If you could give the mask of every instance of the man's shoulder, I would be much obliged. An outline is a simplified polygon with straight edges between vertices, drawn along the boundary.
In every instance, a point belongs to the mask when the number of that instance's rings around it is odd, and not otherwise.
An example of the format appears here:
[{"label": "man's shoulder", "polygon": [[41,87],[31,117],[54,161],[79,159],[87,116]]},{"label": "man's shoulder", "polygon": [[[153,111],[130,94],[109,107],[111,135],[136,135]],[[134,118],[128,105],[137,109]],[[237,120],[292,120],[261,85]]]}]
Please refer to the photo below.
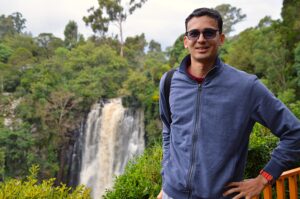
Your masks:
[{"label": "man's shoulder", "polygon": [[246,80],[253,81],[257,79],[257,76],[253,74],[247,72],[239,69],[235,67],[225,63],[223,63],[223,67],[224,73],[235,79],[241,79]]}]

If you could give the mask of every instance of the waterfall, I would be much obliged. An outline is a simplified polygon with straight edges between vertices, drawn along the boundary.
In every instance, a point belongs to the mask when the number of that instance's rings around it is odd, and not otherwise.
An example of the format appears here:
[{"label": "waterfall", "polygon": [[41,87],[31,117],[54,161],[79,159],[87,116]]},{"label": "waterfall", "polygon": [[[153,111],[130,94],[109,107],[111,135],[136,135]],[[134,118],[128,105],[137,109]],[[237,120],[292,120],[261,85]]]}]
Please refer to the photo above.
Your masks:
[{"label": "waterfall", "polygon": [[95,199],[101,198],[107,188],[112,188],[114,177],[122,173],[129,159],[136,155],[141,154],[144,149],[144,127],[143,122],[144,118],[143,111],[124,108],[120,98],[110,100],[106,103],[98,103],[93,106],[87,118],[84,134],[84,139],[82,153],[82,158],[80,176],[80,184],[84,184],[92,190],[92,197]]}]

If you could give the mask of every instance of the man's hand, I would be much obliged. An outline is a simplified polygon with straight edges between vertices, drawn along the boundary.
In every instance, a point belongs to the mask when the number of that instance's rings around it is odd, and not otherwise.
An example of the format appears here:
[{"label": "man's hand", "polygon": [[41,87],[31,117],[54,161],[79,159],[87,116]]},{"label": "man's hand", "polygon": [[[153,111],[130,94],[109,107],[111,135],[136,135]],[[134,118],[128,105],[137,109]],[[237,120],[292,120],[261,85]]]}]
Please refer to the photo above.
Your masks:
[{"label": "man's hand", "polygon": [[264,188],[268,182],[263,176],[259,175],[257,177],[253,179],[249,179],[244,181],[238,182],[233,182],[228,184],[227,186],[229,189],[225,192],[222,194],[225,196],[227,196],[234,193],[239,193],[232,199],[239,199],[244,197],[246,199],[250,199],[255,196],[258,196]]},{"label": "man's hand", "polygon": [[157,197],[157,199],[162,199],[163,194],[163,190],[161,190]]}]

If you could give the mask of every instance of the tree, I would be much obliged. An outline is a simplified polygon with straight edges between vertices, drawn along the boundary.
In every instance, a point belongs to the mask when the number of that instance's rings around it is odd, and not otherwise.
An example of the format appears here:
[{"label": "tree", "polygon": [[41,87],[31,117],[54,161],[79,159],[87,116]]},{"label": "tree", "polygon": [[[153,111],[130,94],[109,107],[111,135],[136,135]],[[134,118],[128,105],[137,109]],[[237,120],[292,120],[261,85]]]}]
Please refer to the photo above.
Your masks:
[{"label": "tree", "polygon": [[238,67],[243,70],[250,73],[255,73],[256,71],[255,66],[253,63],[253,56],[255,49],[255,41],[257,40],[258,36],[259,35],[257,30],[252,28],[249,28],[240,33],[236,39],[235,37],[228,48],[228,52],[224,57],[225,61],[231,65]]},{"label": "tree", "polygon": [[294,56],[295,58],[294,63],[294,67],[297,72],[298,79],[297,83],[299,88],[300,86],[300,41],[294,51]]},{"label": "tree", "polygon": [[147,41],[146,41],[144,33],[140,34],[142,35],[138,35],[134,37],[127,37],[125,42],[124,53],[124,57],[127,58],[128,61],[131,66],[136,68],[138,66],[142,65],[141,63],[145,54],[145,48],[147,45]]},{"label": "tree", "polygon": [[66,48],[70,49],[74,47],[77,43],[79,38],[78,29],[77,23],[74,21],[69,21],[65,28],[64,32],[65,40],[64,40]]},{"label": "tree", "polygon": [[24,19],[22,14],[18,12],[16,12],[11,15],[11,16],[13,20],[14,24],[14,29],[15,27],[16,32],[20,34],[25,27],[26,27],[25,22],[26,24],[26,19]]},{"label": "tree", "polygon": [[16,33],[20,34],[25,27],[26,27],[25,25],[26,19],[23,18],[21,13],[17,12],[7,16],[3,15],[0,16],[0,38],[4,37],[6,35],[12,35]]},{"label": "tree", "polygon": [[237,23],[243,20],[246,16],[246,14],[242,14],[240,8],[233,7],[229,4],[223,4],[219,5],[215,8],[221,15],[223,19],[223,30],[224,34],[229,35],[229,33],[233,31],[234,30],[233,26]]},{"label": "tree", "polygon": [[13,50],[6,45],[1,43],[0,44],[0,62],[7,63],[8,59],[11,55],[13,52]]},{"label": "tree", "polygon": [[42,33],[38,35],[39,36],[35,38],[35,40],[38,46],[41,48],[42,52],[38,52],[44,54],[48,59],[53,55],[56,48],[64,46],[63,45],[63,41],[59,38],[55,37],[52,33]]},{"label": "tree", "polygon": [[3,43],[10,48],[10,49],[15,50],[19,48],[24,48],[31,52],[31,53],[34,57],[38,58],[39,53],[41,53],[41,50],[38,45],[31,36],[22,34],[15,34],[12,36],[6,37],[3,39]]},{"label": "tree", "polygon": [[1,144],[0,152],[4,153],[5,163],[5,176],[21,176],[25,174],[31,164],[33,163],[31,158],[32,156],[32,147],[34,144],[34,139],[29,129],[28,124],[18,127],[14,126],[14,130],[9,129],[0,127],[0,146]]},{"label": "tree", "polygon": [[286,37],[285,39],[289,47],[290,48],[294,48],[295,46],[300,40],[299,31],[300,33],[300,11],[299,13],[300,5],[300,1],[298,0],[284,0],[283,3],[281,14],[283,21],[282,26],[283,24],[284,30],[283,28],[282,34]]},{"label": "tree", "polygon": [[69,140],[72,135],[69,134],[78,126],[76,124],[80,123],[80,117],[76,117],[76,105],[80,102],[81,98],[76,98],[75,94],[67,90],[60,88],[60,90],[53,91],[47,99],[47,103],[43,106],[43,110],[38,111],[41,113],[41,117],[44,123],[51,128],[55,139],[53,140],[56,144],[57,148],[59,152],[59,164],[60,164],[57,176],[57,181],[61,182],[63,178],[65,169],[66,152],[67,150]]},{"label": "tree", "polygon": [[106,33],[108,31],[108,27],[110,23],[115,23],[119,30],[120,43],[121,45],[120,51],[120,55],[123,56],[123,45],[124,41],[123,34],[123,22],[127,20],[125,19],[134,12],[137,8],[141,8],[142,4],[143,4],[148,0],[132,0],[128,1],[116,0],[98,0],[99,8],[95,9],[94,6],[87,11],[91,13],[88,17],[83,17],[84,22],[88,25],[90,24],[94,32],[99,32],[102,34]]},{"label": "tree", "polygon": [[168,49],[169,60],[169,64],[173,67],[174,67],[179,64],[182,59],[188,54],[188,52],[184,47],[183,42],[184,34],[181,34],[176,40],[172,47]]},{"label": "tree", "polygon": [[8,63],[9,63],[15,66],[17,66],[20,70],[22,66],[24,70],[24,67],[34,63],[35,60],[34,59],[32,54],[28,49],[24,48],[18,48],[18,49],[14,51],[10,57],[9,56]]},{"label": "tree", "polygon": [[161,46],[161,44],[153,40],[152,39],[149,43],[149,52],[161,52],[162,51]]},{"label": "tree", "polygon": [[5,15],[1,15],[0,18],[0,39],[7,35],[13,35],[16,31],[14,26],[14,22],[12,17],[10,16],[6,17]]}]

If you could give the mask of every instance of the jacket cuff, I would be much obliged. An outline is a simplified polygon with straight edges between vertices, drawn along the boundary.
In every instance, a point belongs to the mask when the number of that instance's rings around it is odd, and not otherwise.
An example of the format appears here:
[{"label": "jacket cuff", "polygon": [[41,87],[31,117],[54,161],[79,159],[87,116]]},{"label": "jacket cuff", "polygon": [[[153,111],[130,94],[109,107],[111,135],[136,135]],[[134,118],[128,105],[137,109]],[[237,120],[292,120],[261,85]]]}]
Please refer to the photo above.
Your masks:
[{"label": "jacket cuff", "polygon": [[286,169],[278,164],[278,163],[271,159],[263,169],[266,172],[271,175],[274,179],[275,180],[279,178],[282,173],[282,172]]}]

